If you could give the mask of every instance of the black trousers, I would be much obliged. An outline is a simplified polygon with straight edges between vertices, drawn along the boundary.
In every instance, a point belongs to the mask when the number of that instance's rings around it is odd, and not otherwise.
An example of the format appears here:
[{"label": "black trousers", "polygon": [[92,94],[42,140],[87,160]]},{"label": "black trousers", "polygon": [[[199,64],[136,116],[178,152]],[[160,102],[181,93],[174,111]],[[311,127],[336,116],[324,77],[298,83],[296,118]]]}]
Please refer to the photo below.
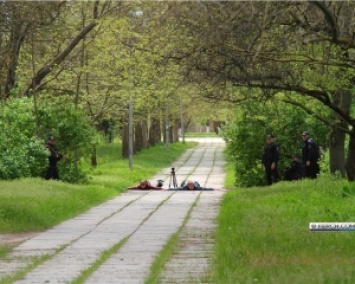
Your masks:
[{"label": "black trousers", "polygon": [[271,168],[271,163],[266,163],[265,166],[265,172],[268,185],[272,185],[271,184],[276,182],[279,181],[279,175],[278,171],[277,164],[273,170]]},{"label": "black trousers", "polygon": [[59,175],[57,166],[55,166],[51,165],[51,167],[50,165],[46,171],[45,179],[48,180],[52,179],[59,180]]},{"label": "black trousers", "polygon": [[318,174],[319,174],[320,169],[318,164],[317,162],[313,162],[311,161],[309,166],[304,165],[304,177],[307,178],[316,179]]}]

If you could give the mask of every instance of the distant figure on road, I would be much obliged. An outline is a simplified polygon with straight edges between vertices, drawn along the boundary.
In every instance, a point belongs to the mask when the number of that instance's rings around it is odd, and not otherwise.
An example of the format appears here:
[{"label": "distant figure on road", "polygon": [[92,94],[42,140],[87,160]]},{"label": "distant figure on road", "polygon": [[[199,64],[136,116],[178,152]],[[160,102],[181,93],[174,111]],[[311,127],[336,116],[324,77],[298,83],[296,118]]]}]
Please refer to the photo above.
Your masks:
[{"label": "distant figure on road", "polygon": [[199,183],[197,181],[193,182],[194,181],[184,181],[183,183],[182,181],[181,187],[171,188],[168,189],[171,190],[204,190],[212,191],[214,190],[213,188],[209,188],[201,187]]},{"label": "distant figure on road", "polygon": [[284,173],[284,177],[286,181],[298,180],[302,178],[303,176],[303,168],[302,164],[299,160],[299,158],[297,154],[293,154],[292,156],[291,154],[291,163],[290,167],[285,169]]},{"label": "distant figure on road", "polygon": [[270,185],[274,182],[280,181],[279,180],[279,175],[277,166],[279,159],[279,150],[278,146],[274,141],[274,135],[270,134],[266,136],[266,144],[264,147],[264,154],[262,160],[263,165],[264,163],[266,177],[268,185]]},{"label": "distant figure on road", "polygon": [[315,141],[311,138],[309,132],[305,130],[302,134],[302,138],[304,142],[304,145],[302,150],[302,154],[304,169],[304,177],[314,179],[316,179],[318,174],[319,174],[320,169],[318,163],[319,157],[320,159],[319,154],[318,147]]},{"label": "distant figure on road", "polygon": [[57,162],[63,158],[63,155],[59,153],[59,152],[55,144],[55,140],[53,136],[49,136],[47,142],[46,147],[49,151],[49,165],[46,171],[45,179],[48,180],[52,179],[57,180],[59,180],[59,175],[57,166]]},{"label": "distant figure on road", "polygon": [[155,186],[151,185],[151,183],[147,180],[141,180],[139,184],[140,185],[138,185],[134,187],[130,187],[127,189],[132,189],[149,190],[160,190],[162,189],[162,185],[159,180],[158,182],[158,186]]}]

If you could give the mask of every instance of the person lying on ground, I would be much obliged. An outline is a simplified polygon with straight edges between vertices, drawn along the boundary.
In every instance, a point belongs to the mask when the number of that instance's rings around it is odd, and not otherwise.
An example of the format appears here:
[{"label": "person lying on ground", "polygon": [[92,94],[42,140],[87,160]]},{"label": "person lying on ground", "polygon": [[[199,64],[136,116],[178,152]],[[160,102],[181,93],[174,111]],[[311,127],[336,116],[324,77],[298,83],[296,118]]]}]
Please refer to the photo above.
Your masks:
[{"label": "person lying on ground", "polygon": [[213,188],[209,188],[201,187],[199,183],[196,180],[195,182],[191,181],[184,181],[181,185],[181,187],[171,188],[168,189],[171,190],[206,190],[211,191],[215,190]]},{"label": "person lying on ground", "polygon": [[128,189],[132,189],[149,190],[162,190],[162,185],[160,181],[158,181],[158,186],[154,186],[147,180],[141,180],[139,185],[133,187],[129,187]]}]

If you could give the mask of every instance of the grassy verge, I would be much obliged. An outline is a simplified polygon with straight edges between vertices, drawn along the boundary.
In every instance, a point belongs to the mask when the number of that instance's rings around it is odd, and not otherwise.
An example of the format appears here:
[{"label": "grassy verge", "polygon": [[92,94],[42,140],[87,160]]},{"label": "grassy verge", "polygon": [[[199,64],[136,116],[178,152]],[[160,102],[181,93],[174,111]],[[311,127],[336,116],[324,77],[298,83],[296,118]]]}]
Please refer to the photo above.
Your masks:
[{"label": "grassy verge", "polygon": [[120,156],[121,150],[119,144],[106,144],[98,149],[98,165],[95,169],[91,169],[89,165],[85,165],[86,170],[89,172],[92,178],[88,184],[75,185],[54,181],[47,181],[40,179],[24,179],[12,181],[0,181],[0,233],[13,233],[18,232],[41,231],[51,227],[113,197],[124,190],[129,186],[136,184],[139,179],[148,178],[154,174],[162,168],[166,167],[186,150],[195,144],[190,143],[176,143],[171,145],[170,150],[166,152],[164,144],[142,151],[134,157],[134,168],[131,172],[128,168],[128,160],[123,160]]},{"label": "grassy verge", "polygon": [[209,133],[203,132],[189,132],[185,133],[185,138],[194,137],[221,137],[218,135],[214,132],[207,132]]},{"label": "grassy verge", "polygon": [[[355,222],[355,197],[347,197],[343,193],[343,189],[347,182],[323,176],[317,180],[306,180],[294,182],[281,182],[273,186],[261,188],[236,189],[228,192],[224,197],[218,219],[219,224],[216,235],[216,248],[214,262],[214,283],[339,283],[353,283],[355,276],[355,269],[354,265],[355,257],[355,232],[347,232],[323,233],[309,232],[309,222]],[[233,172],[227,170],[227,175]]]},{"label": "grassy verge", "polygon": [[7,253],[11,251],[12,247],[13,246],[7,245],[0,245],[0,259],[3,259],[7,254]]}]

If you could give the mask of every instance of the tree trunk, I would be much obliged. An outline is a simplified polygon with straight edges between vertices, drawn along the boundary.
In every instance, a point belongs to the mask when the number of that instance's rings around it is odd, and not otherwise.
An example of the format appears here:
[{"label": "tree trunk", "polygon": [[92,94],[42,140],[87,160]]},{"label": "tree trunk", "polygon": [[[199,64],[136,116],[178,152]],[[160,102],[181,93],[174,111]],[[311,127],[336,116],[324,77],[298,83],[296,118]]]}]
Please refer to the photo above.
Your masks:
[{"label": "tree trunk", "polygon": [[172,137],[171,142],[174,143],[178,142],[179,140],[179,133],[180,123],[178,119],[175,119],[174,125],[173,125],[171,130],[172,132]]},{"label": "tree trunk", "polygon": [[28,87],[26,88],[25,93],[26,96],[29,96],[32,90],[37,90],[42,81],[53,69],[57,65],[61,64],[72,51],[78,44],[88,34],[94,29],[97,24],[95,20],[86,26],[82,28],[76,36],[71,40],[67,46],[52,59],[46,62],[42,67],[33,77]]},{"label": "tree trunk", "polygon": [[348,136],[350,136],[349,141],[348,148],[348,152],[346,166],[347,176],[349,181],[355,181],[355,132],[353,132]]},{"label": "tree trunk", "polygon": [[15,85],[16,75],[16,71],[17,69],[20,50],[23,43],[30,24],[19,21],[15,21],[15,24],[13,25],[10,39],[8,45],[9,48],[6,63],[7,61],[6,68],[6,74],[4,90],[4,94],[0,94],[2,98],[8,98],[12,89],[13,89]]},{"label": "tree trunk", "polygon": [[[345,143],[346,133],[340,128],[346,129],[348,128],[348,124],[344,122],[340,116],[334,112],[335,127],[331,131],[329,139],[330,169],[331,173],[339,172],[343,176],[345,177]],[[352,99],[352,93],[349,91],[339,90],[341,91],[334,91],[332,94],[333,102],[342,109],[345,113],[349,113],[350,111]]]},{"label": "tree trunk", "polygon": [[92,150],[91,159],[91,166],[96,167],[97,165],[97,151],[96,146],[93,146]]},{"label": "tree trunk", "polygon": [[330,134],[329,139],[329,145],[330,173],[335,175],[336,171],[340,173],[342,177],[346,177],[345,164],[345,152],[344,145],[345,141],[346,133],[338,128],[333,128]]},{"label": "tree trunk", "polygon": [[141,122],[140,121],[135,123],[135,132],[134,130],[135,139],[134,143],[135,147],[135,152],[138,152],[142,150],[143,148],[143,131]]},{"label": "tree trunk", "polygon": [[142,129],[143,143],[142,142],[143,149],[145,149],[149,148],[148,137],[148,130],[147,121],[144,119],[141,120]]},{"label": "tree trunk", "polygon": [[148,135],[150,136],[148,138],[149,146],[155,146],[156,142],[156,127],[157,119],[153,117],[152,119],[151,117],[151,122]]},{"label": "tree trunk", "polygon": [[129,130],[128,123],[124,123],[122,126],[122,157],[124,158],[128,158],[129,156]]},{"label": "tree trunk", "polygon": [[155,126],[155,142],[156,144],[161,143],[162,135],[161,123],[157,118]]}]

